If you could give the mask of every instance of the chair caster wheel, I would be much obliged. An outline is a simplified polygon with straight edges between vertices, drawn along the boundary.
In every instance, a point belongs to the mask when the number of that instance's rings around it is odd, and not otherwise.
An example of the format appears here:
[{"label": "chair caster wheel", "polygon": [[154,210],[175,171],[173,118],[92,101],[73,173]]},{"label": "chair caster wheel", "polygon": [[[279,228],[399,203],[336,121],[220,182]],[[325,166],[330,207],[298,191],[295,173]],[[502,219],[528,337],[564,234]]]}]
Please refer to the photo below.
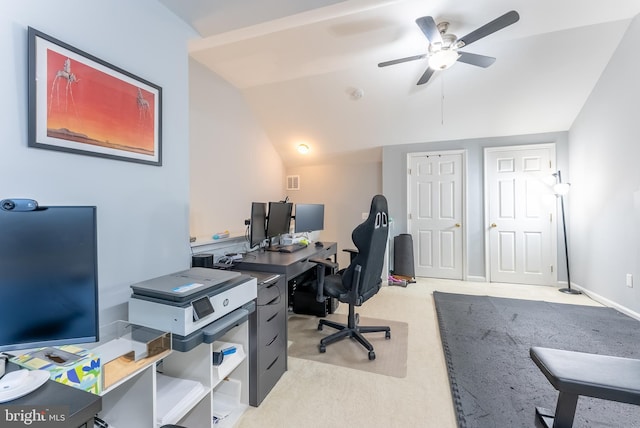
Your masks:
[{"label": "chair caster wheel", "polygon": [[390,331],[386,331],[388,332],[385,332],[385,339],[390,339],[391,337]]},{"label": "chair caster wheel", "polygon": [[325,353],[326,351],[326,346],[322,345],[319,345],[319,352],[321,353]]},{"label": "chair caster wheel", "polygon": [[375,360],[375,352],[373,351],[369,351],[368,355],[368,359],[371,360]]}]

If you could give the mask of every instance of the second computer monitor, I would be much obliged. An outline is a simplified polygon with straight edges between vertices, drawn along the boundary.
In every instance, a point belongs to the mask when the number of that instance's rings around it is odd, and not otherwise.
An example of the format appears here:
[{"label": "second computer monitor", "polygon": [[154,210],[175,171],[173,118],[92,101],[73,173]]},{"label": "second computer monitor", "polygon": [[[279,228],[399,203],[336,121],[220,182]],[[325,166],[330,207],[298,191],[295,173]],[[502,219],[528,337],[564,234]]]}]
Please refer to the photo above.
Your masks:
[{"label": "second computer monitor", "polygon": [[323,230],[324,226],[324,204],[296,204],[295,215],[295,233],[300,233]]},{"label": "second computer monitor", "polygon": [[252,248],[261,244],[266,238],[266,203],[256,202],[252,202],[250,224],[249,229],[250,227],[250,247]]},{"label": "second computer monitor", "polygon": [[266,234],[268,238],[274,238],[284,234],[289,233],[292,210],[292,203],[282,202],[269,202],[269,210],[267,220]]}]

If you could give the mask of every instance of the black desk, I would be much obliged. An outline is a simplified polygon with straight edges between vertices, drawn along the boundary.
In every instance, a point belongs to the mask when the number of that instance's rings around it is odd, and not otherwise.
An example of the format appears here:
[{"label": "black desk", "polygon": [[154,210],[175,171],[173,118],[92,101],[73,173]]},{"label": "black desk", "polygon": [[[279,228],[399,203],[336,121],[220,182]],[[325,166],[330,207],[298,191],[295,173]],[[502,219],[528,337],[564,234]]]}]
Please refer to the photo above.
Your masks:
[{"label": "black desk", "polygon": [[[68,408],[68,413],[65,417],[65,423],[60,425],[52,424],[52,426],[62,426],[76,428],[93,428],[93,417],[102,410],[102,397],[50,380],[34,391],[22,397],[12,401],[0,404],[0,409],[5,408],[23,409],[26,411],[34,408],[39,410],[43,408],[53,409],[64,406]],[[12,363],[7,363],[7,369],[12,370],[18,367]],[[4,422],[4,410],[0,415],[0,422]]]},{"label": "black desk", "polygon": [[334,261],[337,254],[337,243],[333,242],[324,242],[322,247],[317,247],[313,244],[301,250],[291,253],[283,253],[272,251],[265,251],[261,250],[248,253],[244,256],[242,260],[235,268],[239,270],[270,272],[284,274],[287,282],[311,269],[315,268],[316,264],[308,260],[312,258],[329,258],[333,257]]},{"label": "black desk", "polygon": [[[337,250],[337,242],[324,242],[322,247],[318,247],[312,244],[307,247],[292,253],[284,253],[260,250],[246,254],[241,262],[236,268],[242,270],[276,273],[284,275],[287,286],[287,308],[291,308],[295,312],[323,316],[334,311],[337,306],[335,299],[330,299],[323,304],[317,303],[314,295],[308,292],[297,292],[302,290],[309,290],[305,287],[299,288],[310,276],[314,276],[316,263],[308,261],[313,258],[328,259],[332,258],[336,262]],[[307,271],[311,275],[304,275]]]},{"label": "black desk", "polygon": [[257,299],[257,310],[250,316],[249,335],[249,363],[250,367],[249,382],[250,386],[249,403],[253,406],[258,406],[273,388],[287,368],[287,348],[288,344],[287,323],[289,292],[289,283],[310,270],[315,269],[316,263],[310,262],[310,258],[335,258],[337,253],[337,244],[333,242],[325,242],[321,248],[313,245],[293,253],[284,253],[260,250],[246,254],[240,263],[235,265],[233,269],[256,277],[258,282]]}]

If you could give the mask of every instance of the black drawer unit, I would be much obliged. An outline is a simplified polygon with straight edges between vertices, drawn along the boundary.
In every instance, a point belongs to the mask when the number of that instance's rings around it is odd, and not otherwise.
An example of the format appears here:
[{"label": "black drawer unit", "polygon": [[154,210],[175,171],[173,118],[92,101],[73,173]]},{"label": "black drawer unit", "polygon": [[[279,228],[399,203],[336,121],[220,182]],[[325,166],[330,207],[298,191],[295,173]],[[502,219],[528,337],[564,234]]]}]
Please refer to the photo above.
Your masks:
[{"label": "black drawer unit", "polygon": [[258,406],[264,399],[278,381],[287,368],[287,287],[284,275],[256,272],[244,272],[247,274],[256,277],[258,282],[257,299],[257,308],[249,317],[249,405]]}]

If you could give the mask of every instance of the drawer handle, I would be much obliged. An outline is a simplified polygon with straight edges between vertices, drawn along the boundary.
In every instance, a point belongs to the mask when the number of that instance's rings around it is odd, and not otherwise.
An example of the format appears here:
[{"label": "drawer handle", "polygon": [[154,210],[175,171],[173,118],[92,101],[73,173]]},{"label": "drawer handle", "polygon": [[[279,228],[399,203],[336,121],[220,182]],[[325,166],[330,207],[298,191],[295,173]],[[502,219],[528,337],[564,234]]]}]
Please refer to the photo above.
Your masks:
[{"label": "drawer handle", "polygon": [[267,303],[266,306],[272,305],[276,304],[280,302],[280,296],[281,295],[277,296]]},{"label": "drawer handle", "polygon": [[269,343],[268,342],[266,346],[269,346],[275,342],[279,335],[280,334],[276,334],[272,340]]},{"label": "drawer handle", "polygon": [[279,357],[280,356],[276,357],[274,361],[266,368],[266,370],[270,370],[272,368],[279,358]]},{"label": "drawer handle", "polygon": [[268,318],[266,322],[270,322],[275,318],[276,318],[279,313],[280,312],[276,312],[276,313],[269,318]]}]

